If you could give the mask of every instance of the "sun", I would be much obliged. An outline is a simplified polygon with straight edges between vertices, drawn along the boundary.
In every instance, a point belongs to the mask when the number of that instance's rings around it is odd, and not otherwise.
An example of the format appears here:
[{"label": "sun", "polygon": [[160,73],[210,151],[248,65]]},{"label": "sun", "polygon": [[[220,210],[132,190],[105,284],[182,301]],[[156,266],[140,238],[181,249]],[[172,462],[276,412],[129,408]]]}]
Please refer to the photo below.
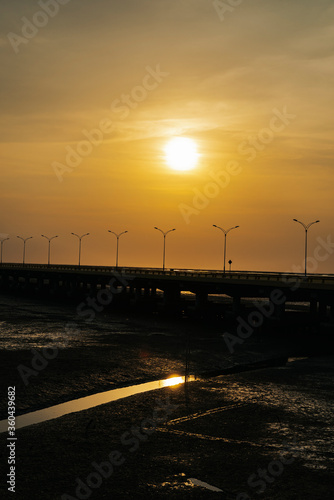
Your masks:
[{"label": "sun", "polygon": [[165,147],[165,157],[166,161],[170,168],[179,171],[185,171],[193,169],[196,165],[198,161],[199,156],[197,152],[197,146],[194,140],[188,138],[182,137],[175,137],[169,141]]}]

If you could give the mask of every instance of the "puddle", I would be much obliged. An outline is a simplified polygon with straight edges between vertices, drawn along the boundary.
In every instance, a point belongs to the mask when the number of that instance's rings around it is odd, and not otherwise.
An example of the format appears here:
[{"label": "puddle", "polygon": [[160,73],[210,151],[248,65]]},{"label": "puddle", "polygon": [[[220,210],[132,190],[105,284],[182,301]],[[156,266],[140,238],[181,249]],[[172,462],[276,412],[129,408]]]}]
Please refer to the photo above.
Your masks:
[{"label": "puddle", "polygon": [[220,489],[207,483],[194,478],[189,478],[188,481],[193,485],[202,487],[215,492],[222,492],[224,491]]},{"label": "puddle", "polygon": [[[31,425],[57,418],[71,413],[81,411],[124,398],[141,393],[150,391],[165,387],[178,385],[185,382],[185,377],[171,377],[171,378],[115,389],[77,399],[40,410],[32,412],[16,417],[16,422],[15,427],[18,429]],[[7,419],[0,421],[0,433],[6,432],[8,426]],[[196,376],[189,375],[186,381],[192,381],[196,380]]]},{"label": "puddle", "polygon": [[308,357],[298,356],[300,357],[289,357],[287,362],[290,363],[298,361],[307,360],[310,358]]}]

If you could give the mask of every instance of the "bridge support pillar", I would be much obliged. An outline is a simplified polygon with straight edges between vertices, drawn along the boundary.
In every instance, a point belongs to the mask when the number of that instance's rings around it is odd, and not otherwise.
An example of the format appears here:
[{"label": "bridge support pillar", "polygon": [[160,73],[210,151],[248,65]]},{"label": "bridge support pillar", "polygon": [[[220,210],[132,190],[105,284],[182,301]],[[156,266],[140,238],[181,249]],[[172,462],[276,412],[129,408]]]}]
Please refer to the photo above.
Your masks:
[{"label": "bridge support pillar", "polygon": [[43,278],[39,278],[37,281],[37,288],[38,292],[43,292],[44,288],[44,280]]},{"label": "bridge support pillar", "polygon": [[89,295],[92,297],[96,297],[97,293],[97,284],[95,283],[90,283],[89,286]]},{"label": "bridge support pillar", "polygon": [[197,311],[204,311],[208,303],[208,294],[205,292],[201,291],[196,293],[195,305]]},{"label": "bridge support pillar", "polygon": [[72,291],[71,282],[70,280],[66,279],[63,282],[63,284],[65,293],[67,296],[71,296]]},{"label": "bridge support pillar", "polygon": [[326,321],[327,317],[327,303],[323,300],[319,302],[319,320],[322,321]]},{"label": "bridge support pillar", "polygon": [[122,297],[126,297],[128,295],[128,291],[127,287],[122,285],[121,287],[121,291],[119,295]]},{"label": "bridge support pillar", "polygon": [[329,319],[331,323],[334,323],[334,304],[332,303],[331,305],[330,303]]},{"label": "bridge support pillar", "polygon": [[64,284],[62,279],[58,279],[57,282],[57,293],[59,297],[62,297],[64,293]]},{"label": "bridge support pillar", "polygon": [[180,305],[180,290],[175,287],[165,288],[163,295],[163,302],[165,309],[176,311]]},{"label": "bridge support pillar", "polygon": [[272,301],[272,305],[274,309],[274,311],[273,316],[278,319],[282,319],[284,317],[285,311],[286,303],[284,302],[280,304],[274,303]]},{"label": "bridge support pillar", "polygon": [[60,292],[63,296],[66,292],[66,283],[63,277],[62,277],[60,281],[61,281],[60,288]]},{"label": "bridge support pillar", "polygon": [[7,274],[3,273],[0,277],[0,288],[4,290],[7,290],[9,287],[9,276]]},{"label": "bridge support pillar", "polygon": [[232,308],[233,312],[235,315],[239,315],[241,311],[241,297],[239,296],[233,296],[233,303]]},{"label": "bridge support pillar", "polygon": [[285,314],[286,306],[286,302],[282,303],[279,307],[278,305],[279,310],[278,312],[279,318],[282,318]]},{"label": "bridge support pillar", "polygon": [[50,280],[49,285],[49,293],[52,295],[57,295],[59,292],[59,281],[57,277],[56,279]]},{"label": "bridge support pillar", "polygon": [[311,320],[316,320],[317,316],[318,304],[317,300],[315,298],[311,298],[310,301],[310,312]]}]

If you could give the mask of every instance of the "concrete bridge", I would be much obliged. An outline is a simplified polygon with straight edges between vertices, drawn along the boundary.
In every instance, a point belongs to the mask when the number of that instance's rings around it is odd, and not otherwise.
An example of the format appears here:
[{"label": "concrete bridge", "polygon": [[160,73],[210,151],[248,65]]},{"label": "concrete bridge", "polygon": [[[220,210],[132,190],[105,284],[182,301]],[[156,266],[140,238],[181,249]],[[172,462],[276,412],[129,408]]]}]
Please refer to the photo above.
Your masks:
[{"label": "concrete bridge", "polygon": [[334,275],[311,274],[306,276],[300,274],[284,273],[235,271],[223,273],[216,270],[169,269],[123,267],[55,265],[5,263],[0,265],[0,291],[20,290],[31,294],[35,292],[57,296],[80,297],[88,296],[92,297],[101,296],[102,290],[107,290],[116,297],[136,303],[156,301],[158,295],[166,308],[177,308],[181,302],[181,292],[190,292],[195,294],[195,305],[198,310],[204,310],[210,301],[210,295],[225,295],[232,298],[233,310],[236,315],[239,311],[242,298],[267,299],[276,317],[282,317],[289,302],[300,303],[308,302],[311,315],[323,318],[334,317]]}]

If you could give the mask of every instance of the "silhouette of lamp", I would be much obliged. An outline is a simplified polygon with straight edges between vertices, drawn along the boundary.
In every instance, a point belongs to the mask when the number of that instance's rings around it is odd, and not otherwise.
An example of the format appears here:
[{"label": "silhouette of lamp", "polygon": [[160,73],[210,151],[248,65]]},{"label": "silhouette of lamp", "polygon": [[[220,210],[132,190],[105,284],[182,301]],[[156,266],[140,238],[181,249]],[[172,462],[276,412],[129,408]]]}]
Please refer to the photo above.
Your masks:
[{"label": "silhouette of lamp", "polygon": [[305,231],[305,273],[304,273],[306,277],[307,273],[307,242],[308,230],[312,225],[320,222],[321,221],[317,220],[308,224],[307,225],[300,221],[296,219],[293,219],[293,221],[297,222],[303,226]]}]

